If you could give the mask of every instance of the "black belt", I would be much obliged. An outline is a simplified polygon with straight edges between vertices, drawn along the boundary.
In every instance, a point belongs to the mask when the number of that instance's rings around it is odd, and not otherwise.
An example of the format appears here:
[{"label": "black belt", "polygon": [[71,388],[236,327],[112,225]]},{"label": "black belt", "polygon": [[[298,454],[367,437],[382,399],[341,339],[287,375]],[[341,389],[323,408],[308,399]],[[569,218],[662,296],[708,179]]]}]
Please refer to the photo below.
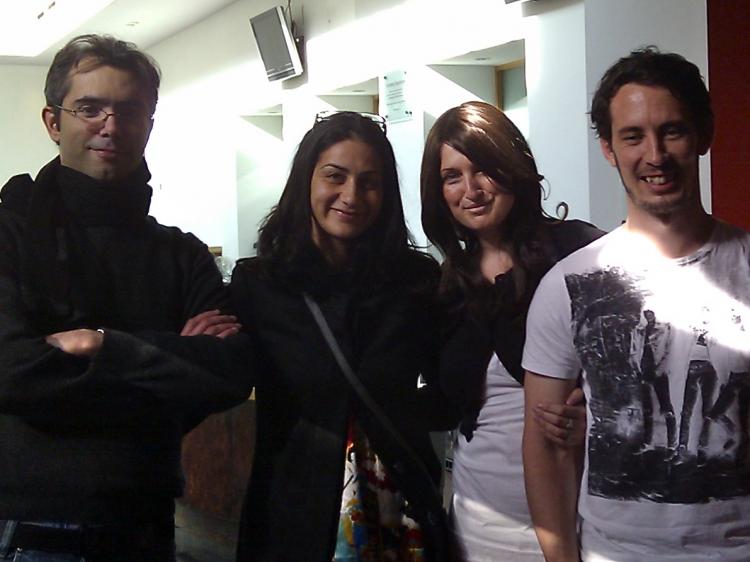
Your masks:
[{"label": "black belt", "polygon": [[10,531],[9,526],[15,524],[15,529],[7,544],[7,548],[33,550],[64,553],[86,557],[99,557],[153,549],[158,551],[160,545],[164,545],[165,553],[169,553],[173,538],[166,530],[150,524],[140,525],[126,524],[120,525],[94,526],[78,525],[72,528],[62,528],[23,522],[0,520],[0,537],[3,537],[6,531]]}]

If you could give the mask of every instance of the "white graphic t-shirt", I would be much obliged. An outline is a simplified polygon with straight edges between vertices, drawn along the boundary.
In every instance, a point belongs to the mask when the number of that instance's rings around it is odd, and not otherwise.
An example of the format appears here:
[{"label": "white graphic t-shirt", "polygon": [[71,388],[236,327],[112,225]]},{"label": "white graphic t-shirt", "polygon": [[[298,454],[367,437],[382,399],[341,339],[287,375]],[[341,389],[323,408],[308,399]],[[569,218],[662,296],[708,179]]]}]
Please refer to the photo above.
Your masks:
[{"label": "white graphic t-shirt", "polygon": [[556,378],[576,378],[582,369],[588,413],[585,468],[578,507],[582,520],[582,554],[584,561],[704,562],[708,560],[750,561],[750,465],[748,433],[750,406],[750,234],[719,221],[709,242],[693,255],[674,260],[663,257],[646,239],[621,227],[558,263],[542,280],[530,308],[523,365],[529,371]]}]

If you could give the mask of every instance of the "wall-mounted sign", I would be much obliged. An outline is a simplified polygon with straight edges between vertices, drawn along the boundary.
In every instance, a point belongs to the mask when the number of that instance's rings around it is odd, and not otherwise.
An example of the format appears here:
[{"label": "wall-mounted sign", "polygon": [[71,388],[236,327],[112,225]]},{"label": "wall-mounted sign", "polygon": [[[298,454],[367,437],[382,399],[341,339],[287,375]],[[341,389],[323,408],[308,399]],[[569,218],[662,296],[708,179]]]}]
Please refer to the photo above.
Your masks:
[{"label": "wall-mounted sign", "polygon": [[412,112],[408,105],[406,97],[406,85],[407,73],[404,71],[395,71],[387,73],[383,78],[384,84],[386,118],[388,122],[395,123],[405,121],[412,119]]}]

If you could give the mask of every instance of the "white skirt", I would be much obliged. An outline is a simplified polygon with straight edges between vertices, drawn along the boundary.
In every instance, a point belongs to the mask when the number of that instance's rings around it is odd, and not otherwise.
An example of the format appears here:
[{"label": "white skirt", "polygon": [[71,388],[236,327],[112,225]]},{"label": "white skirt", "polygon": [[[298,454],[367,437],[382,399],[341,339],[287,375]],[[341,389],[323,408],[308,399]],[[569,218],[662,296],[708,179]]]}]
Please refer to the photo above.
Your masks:
[{"label": "white skirt", "polygon": [[533,528],[528,522],[520,522],[496,511],[476,501],[453,494],[452,503],[452,517],[456,538],[463,551],[465,562],[545,562]]}]

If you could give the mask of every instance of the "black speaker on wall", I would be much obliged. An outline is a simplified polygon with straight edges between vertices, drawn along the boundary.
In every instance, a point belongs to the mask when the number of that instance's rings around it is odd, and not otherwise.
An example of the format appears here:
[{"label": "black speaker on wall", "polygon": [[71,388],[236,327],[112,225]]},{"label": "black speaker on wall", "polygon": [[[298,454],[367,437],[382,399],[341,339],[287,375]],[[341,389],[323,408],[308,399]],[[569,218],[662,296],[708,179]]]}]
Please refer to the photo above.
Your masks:
[{"label": "black speaker on wall", "polygon": [[266,70],[266,74],[269,81],[282,80],[303,74],[303,68],[294,38],[285,17],[283,7],[277,6],[250,19],[252,30],[263,62]]}]

